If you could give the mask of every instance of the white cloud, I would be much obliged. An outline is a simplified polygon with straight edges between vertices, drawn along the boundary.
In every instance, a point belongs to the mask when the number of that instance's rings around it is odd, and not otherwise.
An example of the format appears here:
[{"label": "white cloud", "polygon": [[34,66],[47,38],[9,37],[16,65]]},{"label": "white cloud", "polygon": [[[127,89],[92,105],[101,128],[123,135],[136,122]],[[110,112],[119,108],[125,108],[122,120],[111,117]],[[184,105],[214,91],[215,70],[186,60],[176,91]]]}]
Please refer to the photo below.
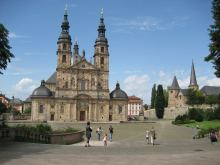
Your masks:
[{"label": "white cloud", "polygon": [[145,74],[140,76],[136,75],[128,76],[129,77],[125,78],[124,83],[125,87],[125,91],[126,91],[128,95],[135,95],[143,99],[145,100],[143,101],[149,103],[149,101],[151,93],[149,90],[149,86],[148,84],[149,80],[149,76],[146,74]]},{"label": "white cloud", "polygon": [[179,84],[180,88],[188,88],[190,81],[190,77],[189,76],[187,77],[182,77],[177,80]]},{"label": "white cloud", "polygon": [[213,79],[209,79],[207,82],[207,85],[214,86],[220,86],[220,78],[211,78]]},{"label": "white cloud", "polygon": [[33,73],[30,69],[27,69],[19,67],[13,65],[9,65],[8,68],[8,72],[5,74],[8,75],[16,76],[23,75],[29,75]]},{"label": "white cloud", "polygon": [[18,98],[24,99],[28,97],[33,91],[33,90],[39,86],[39,83],[38,83],[34,81],[30,78],[22,78],[13,88],[13,92],[15,97],[20,97]]},{"label": "white cloud", "polygon": [[134,19],[128,20],[121,18],[112,18],[113,22],[113,25],[119,27],[123,27],[125,29],[136,30],[149,31],[153,31],[159,29],[159,23],[157,19],[152,17],[138,17]]},{"label": "white cloud", "polygon": [[17,36],[14,32],[10,32],[9,34],[9,38],[17,38]]},{"label": "white cloud", "polygon": [[127,70],[123,72],[126,74],[134,74],[141,73],[143,71],[139,70]]},{"label": "white cloud", "polygon": [[19,35],[14,32],[9,32],[9,35],[8,35],[10,39],[21,38],[28,38],[28,36],[20,35]]},{"label": "white cloud", "polygon": [[161,77],[161,78],[165,76],[166,75],[164,71],[162,70],[160,70],[159,73],[159,77]]},{"label": "white cloud", "polygon": [[115,32],[127,32],[132,30],[149,31],[164,30],[171,29],[175,27],[184,27],[189,19],[188,17],[182,17],[176,18],[178,17],[173,18],[169,18],[166,20],[162,20],[158,18],[154,17],[146,16],[142,16],[144,17],[137,17],[129,20],[127,19],[115,17],[112,17],[111,19],[113,23],[111,24],[117,28],[117,30],[112,30]]}]

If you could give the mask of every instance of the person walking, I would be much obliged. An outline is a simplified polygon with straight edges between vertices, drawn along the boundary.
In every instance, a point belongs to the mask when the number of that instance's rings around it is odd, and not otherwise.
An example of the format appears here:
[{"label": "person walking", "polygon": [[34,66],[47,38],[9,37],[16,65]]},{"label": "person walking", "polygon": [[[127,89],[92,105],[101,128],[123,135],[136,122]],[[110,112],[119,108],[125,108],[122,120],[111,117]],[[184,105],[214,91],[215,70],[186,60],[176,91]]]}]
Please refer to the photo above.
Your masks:
[{"label": "person walking", "polygon": [[156,144],[154,143],[156,138],[156,134],[153,126],[150,131],[150,141],[153,146]]},{"label": "person walking", "polygon": [[101,138],[101,135],[103,131],[101,127],[102,126],[98,127],[96,131],[98,140],[99,142]]},{"label": "person walking", "polygon": [[106,132],[103,138],[104,147],[107,147],[107,134]]},{"label": "person walking", "polygon": [[147,144],[151,143],[150,142],[149,135],[150,133],[148,129],[146,131],[146,136]]},{"label": "person walking", "polygon": [[86,128],[86,137],[87,139],[85,147],[90,147],[90,144],[89,144],[91,136],[92,128],[90,127],[90,123],[88,120]]},{"label": "person walking", "polygon": [[112,142],[113,129],[112,125],[110,125],[109,130],[109,141]]}]

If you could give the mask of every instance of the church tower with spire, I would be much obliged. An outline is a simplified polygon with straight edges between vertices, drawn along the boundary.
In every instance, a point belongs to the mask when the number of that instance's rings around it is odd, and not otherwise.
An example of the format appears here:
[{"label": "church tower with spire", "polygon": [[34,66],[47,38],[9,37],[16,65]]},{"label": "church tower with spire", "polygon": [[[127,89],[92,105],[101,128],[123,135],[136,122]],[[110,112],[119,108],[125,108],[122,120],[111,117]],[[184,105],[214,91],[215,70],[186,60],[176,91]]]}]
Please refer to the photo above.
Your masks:
[{"label": "church tower with spire", "polygon": [[106,37],[105,38],[105,34],[106,28],[105,27],[103,14],[103,10],[102,8],[101,15],[99,26],[98,29],[98,36],[95,42],[94,48],[95,46],[94,59],[94,65],[101,70],[107,72],[109,72],[109,62],[108,41]]},{"label": "church tower with spire", "polygon": [[101,14],[99,26],[97,30],[98,32],[98,36],[95,42],[94,48],[95,46],[94,59],[94,64],[96,68],[100,70],[100,75],[98,85],[100,89],[107,91],[105,92],[109,92],[108,82],[109,80],[109,55],[108,46],[109,48],[107,37],[106,39],[105,32],[106,30],[104,22],[103,10],[102,8]]},{"label": "church tower with spire", "polygon": [[199,88],[198,84],[197,83],[195,71],[194,64],[192,60],[191,72],[190,79],[189,89],[198,90]]},{"label": "church tower with spire", "polygon": [[178,94],[180,90],[180,88],[176,77],[175,75],[171,86],[169,87],[168,88],[168,96],[169,94],[168,101],[168,107],[174,107],[176,106],[176,102]]},{"label": "church tower with spire", "polygon": [[58,45],[57,52],[57,70],[62,69],[63,67],[63,69],[67,68],[71,66],[71,47],[72,43],[71,41],[71,37],[69,33],[69,28],[70,28],[69,24],[67,10],[67,6],[65,9],[64,15],[64,19],[61,26],[62,30],[57,42],[57,47]]}]

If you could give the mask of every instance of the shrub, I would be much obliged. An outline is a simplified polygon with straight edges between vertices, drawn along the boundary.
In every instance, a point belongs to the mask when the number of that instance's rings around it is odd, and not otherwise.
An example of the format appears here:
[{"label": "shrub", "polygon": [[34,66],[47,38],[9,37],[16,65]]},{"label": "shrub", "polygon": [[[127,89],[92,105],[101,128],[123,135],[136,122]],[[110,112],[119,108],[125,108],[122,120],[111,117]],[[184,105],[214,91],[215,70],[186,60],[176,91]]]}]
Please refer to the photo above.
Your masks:
[{"label": "shrub", "polygon": [[220,106],[218,106],[214,111],[214,115],[215,119],[216,119],[220,120]]},{"label": "shrub", "polygon": [[52,133],[52,129],[51,126],[50,126],[46,124],[38,124],[36,127],[36,131],[41,134],[48,134]]},{"label": "shrub", "polygon": [[174,124],[188,124],[196,122],[193,120],[189,120],[189,118],[187,114],[183,114],[185,115],[179,115],[174,119],[176,120],[171,123]]},{"label": "shrub", "polygon": [[203,119],[203,110],[201,109],[191,108],[190,110],[189,108],[188,116],[190,120],[195,120],[199,122],[203,121],[204,117]]}]

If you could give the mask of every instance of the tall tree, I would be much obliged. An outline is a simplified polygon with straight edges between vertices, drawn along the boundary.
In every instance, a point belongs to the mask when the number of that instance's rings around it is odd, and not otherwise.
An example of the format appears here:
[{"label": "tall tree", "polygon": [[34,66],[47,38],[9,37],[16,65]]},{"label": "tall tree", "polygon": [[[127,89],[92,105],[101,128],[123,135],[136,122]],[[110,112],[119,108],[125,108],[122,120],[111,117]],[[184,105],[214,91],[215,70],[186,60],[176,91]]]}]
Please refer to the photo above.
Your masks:
[{"label": "tall tree", "polygon": [[1,70],[5,70],[7,68],[7,64],[11,62],[11,58],[15,57],[14,56],[10,51],[11,47],[9,46],[9,42],[8,37],[9,33],[7,29],[5,28],[3,24],[0,24],[0,74],[3,74]]},{"label": "tall tree", "polygon": [[215,75],[218,77],[220,77],[220,0],[213,0],[212,3],[212,13],[214,21],[214,24],[212,25],[210,25],[209,32],[211,42],[209,46],[209,49],[210,53],[206,58],[205,56],[205,61],[211,61],[213,64],[216,71],[215,70]]},{"label": "tall tree", "polygon": [[162,117],[163,119],[164,114],[165,100],[164,96],[163,89],[162,85],[158,85],[157,90],[157,92],[155,100],[155,110],[157,118],[161,119]]},{"label": "tall tree", "polygon": [[152,110],[155,106],[155,102],[156,92],[156,84],[154,84],[152,88],[151,99],[151,108]]}]

